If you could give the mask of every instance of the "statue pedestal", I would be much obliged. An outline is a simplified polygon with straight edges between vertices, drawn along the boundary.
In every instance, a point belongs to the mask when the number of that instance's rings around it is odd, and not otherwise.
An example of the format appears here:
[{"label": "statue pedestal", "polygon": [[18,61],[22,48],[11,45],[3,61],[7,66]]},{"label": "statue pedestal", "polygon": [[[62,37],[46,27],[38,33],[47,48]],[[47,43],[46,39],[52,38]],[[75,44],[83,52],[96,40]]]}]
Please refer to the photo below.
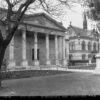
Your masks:
[{"label": "statue pedestal", "polygon": [[96,74],[100,74],[100,53],[96,55],[96,67],[94,73]]},{"label": "statue pedestal", "polygon": [[89,61],[90,66],[92,63],[90,58]]},{"label": "statue pedestal", "polygon": [[14,69],[16,65],[14,60],[10,60],[7,68],[9,70],[13,70]]},{"label": "statue pedestal", "polygon": [[38,66],[39,65],[39,61],[38,60],[34,60],[34,66]]}]

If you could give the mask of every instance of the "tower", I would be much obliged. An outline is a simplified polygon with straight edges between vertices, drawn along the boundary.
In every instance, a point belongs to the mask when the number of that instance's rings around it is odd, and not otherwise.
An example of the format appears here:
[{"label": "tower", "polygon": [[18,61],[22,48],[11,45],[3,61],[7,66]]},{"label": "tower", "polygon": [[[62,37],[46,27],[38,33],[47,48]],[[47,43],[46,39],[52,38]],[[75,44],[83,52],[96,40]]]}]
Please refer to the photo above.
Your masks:
[{"label": "tower", "polygon": [[87,22],[86,13],[84,11],[83,16],[83,29],[87,29]]}]

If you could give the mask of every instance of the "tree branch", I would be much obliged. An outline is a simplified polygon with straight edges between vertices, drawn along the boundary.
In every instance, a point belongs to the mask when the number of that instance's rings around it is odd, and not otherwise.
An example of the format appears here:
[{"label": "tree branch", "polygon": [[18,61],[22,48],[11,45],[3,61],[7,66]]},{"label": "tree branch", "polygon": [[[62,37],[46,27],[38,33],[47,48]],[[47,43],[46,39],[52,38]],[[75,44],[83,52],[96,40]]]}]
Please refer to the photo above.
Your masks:
[{"label": "tree branch", "polygon": [[[21,7],[19,9],[21,9],[20,15],[18,17],[15,22],[13,23],[14,25],[10,33],[7,36],[5,40],[4,43],[6,47],[9,44],[18,27],[19,23],[28,7],[31,3],[35,2],[35,0],[29,0],[25,2],[24,4],[21,5]],[[22,10],[22,8],[24,9]],[[24,7],[24,8],[23,7]],[[18,11],[19,11],[19,10]]]}]

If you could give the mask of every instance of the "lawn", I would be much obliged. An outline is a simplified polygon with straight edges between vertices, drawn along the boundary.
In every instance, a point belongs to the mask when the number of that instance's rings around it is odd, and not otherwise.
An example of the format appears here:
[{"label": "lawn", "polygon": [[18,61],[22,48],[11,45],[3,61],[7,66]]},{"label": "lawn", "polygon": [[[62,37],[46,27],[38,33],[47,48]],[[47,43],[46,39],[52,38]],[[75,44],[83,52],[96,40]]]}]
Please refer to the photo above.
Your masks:
[{"label": "lawn", "polygon": [[2,72],[2,78],[3,80],[8,79],[16,79],[23,78],[34,77],[39,76],[52,75],[61,74],[68,73],[70,72],[62,71],[48,70],[22,70],[24,71],[20,70],[22,71],[14,71]]}]

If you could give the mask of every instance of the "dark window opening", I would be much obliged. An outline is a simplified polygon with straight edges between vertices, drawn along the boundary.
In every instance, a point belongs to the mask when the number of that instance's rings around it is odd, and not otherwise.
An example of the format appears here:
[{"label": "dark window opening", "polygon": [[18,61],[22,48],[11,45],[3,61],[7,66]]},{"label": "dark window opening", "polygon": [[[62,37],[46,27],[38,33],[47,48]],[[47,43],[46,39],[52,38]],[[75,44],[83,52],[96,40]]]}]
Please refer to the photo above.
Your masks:
[{"label": "dark window opening", "polygon": [[82,60],[86,60],[86,55],[84,53],[82,56]]},{"label": "dark window opening", "polygon": [[[34,49],[32,49],[32,60],[34,60]],[[39,61],[39,49],[37,49],[37,58]]]}]

